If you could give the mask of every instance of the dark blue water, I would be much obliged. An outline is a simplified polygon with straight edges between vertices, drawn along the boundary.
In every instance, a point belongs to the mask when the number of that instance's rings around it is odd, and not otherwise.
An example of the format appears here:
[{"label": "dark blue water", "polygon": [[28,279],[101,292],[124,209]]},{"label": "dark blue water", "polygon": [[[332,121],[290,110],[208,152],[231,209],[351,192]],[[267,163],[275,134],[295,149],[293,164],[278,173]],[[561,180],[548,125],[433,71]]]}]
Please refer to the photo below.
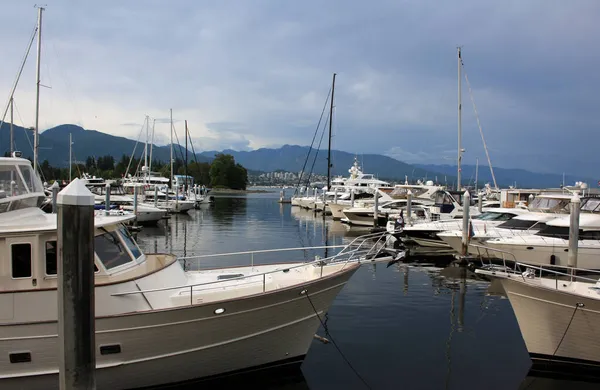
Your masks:
[{"label": "dark blue water", "polygon": [[[372,389],[476,389],[561,388],[563,383],[528,376],[531,363],[508,300],[486,294],[489,283],[475,279],[458,268],[444,269],[419,265],[394,264],[388,268],[385,263],[363,265],[335,300],[326,318],[326,323],[330,334],[355,369]],[[215,203],[199,210],[191,210],[188,215],[175,215],[167,222],[156,228],[144,228],[138,236],[139,243],[146,252],[166,252],[187,256],[266,249],[344,244],[365,232],[299,209],[277,203],[278,192],[216,198]],[[282,376],[284,383],[261,386],[270,388],[367,389],[332,344],[323,344],[315,339],[298,375]],[[298,260],[324,256],[324,251],[320,249],[265,256],[266,261]],[[236,262],[250,264],[249,255],[234,259],[224,258],[189,260],[188,267]],[[264,376],[254,384],[260,386]],[[319,334],[325,336],[324,330],[320,329]]]}]

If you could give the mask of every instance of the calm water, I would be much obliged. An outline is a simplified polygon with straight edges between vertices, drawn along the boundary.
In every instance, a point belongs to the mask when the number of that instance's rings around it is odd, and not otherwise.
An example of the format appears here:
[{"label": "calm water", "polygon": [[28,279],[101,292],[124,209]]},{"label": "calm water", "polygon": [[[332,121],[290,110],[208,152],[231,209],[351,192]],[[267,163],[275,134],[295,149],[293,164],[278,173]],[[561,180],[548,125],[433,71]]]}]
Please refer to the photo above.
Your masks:
[{"label": "calm water", "polygon": [[[387,268],[385,263],[363,265],[338,296],[329,311],[327,323],[330,333],[348,359],[372,389],[475,389],[562,388],[564,383],[528,377],[531,363],[508,300],[486,294],[489,283],[461,277],[460,270],[396,264]],[[181,257],[238,251],[342,244],[365,232],[297,208],[277,204],[278,192],[231,197],[216,197],[215,203],[199,210],[191,210],[188,215],[175,215],[166,223],[156,228],[143,228],[137,240],[146,252],[173,252]],[[301,368],[291,375],[287,372],[276,384],[252,382],[265,388],[312,389],[366,389],[331,343],[323,344],[315,340]],[[223,263],[249,264],[252,258],[246,255],[238,258],[225,257],[212,259],[191,260],[185,265],[190,268]],[[307,259],[325,255],[323,249],[265,256],[266,261]],[[256,255],[255,261],[264,261]],[[318,333],[324,335],[322,328]]]}]

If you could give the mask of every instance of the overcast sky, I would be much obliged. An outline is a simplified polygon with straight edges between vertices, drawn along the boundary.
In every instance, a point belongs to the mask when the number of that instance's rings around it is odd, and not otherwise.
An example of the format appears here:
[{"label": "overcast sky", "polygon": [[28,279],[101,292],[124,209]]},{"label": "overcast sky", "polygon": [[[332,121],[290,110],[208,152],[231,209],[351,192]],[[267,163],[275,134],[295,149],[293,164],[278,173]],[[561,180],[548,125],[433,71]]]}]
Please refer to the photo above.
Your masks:
[{"label": "overcast sky", "polygon": [[[534,171],[594,174],[600,162],[600,98],[600,0],[483,1],[479,0],[433,1],[426,0],[320,1],[315,0],[189,1],[48,1],[43,24],[42,83],[41,98],[40,129],[66,123],[136,139],[145,115],[157,118],[156,137],[162,144],[168,141],[168,110],[172,107],[177,129],[183,131],[182,120],[187,119],[197,150],[233,148],[238,150],[294,144],[309,145],[331,82],[332,72],[337,72],[333,147],[355,153],[383,153],[411,163],[455,163],[457,136],[457,45],[463,46],[463,59],[493,164],[500,167],[522,167]],[[4,106],[37,17],[33,3],[3,1],[0,34],[2,44],[1,101]],[[17,124],[30,126],[34,123],[35,45],[15,96]],[[485,157],[467,86],[463,79],[463,142],[467,164]]]}]

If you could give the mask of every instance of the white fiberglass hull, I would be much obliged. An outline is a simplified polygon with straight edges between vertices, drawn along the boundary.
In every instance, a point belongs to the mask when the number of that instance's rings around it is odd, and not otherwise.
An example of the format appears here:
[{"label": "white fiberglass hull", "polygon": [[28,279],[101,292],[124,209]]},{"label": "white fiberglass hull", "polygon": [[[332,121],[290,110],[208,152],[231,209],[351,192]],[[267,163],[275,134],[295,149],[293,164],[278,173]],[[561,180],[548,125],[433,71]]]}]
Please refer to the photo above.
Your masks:
[{"label": "white fiberglass hull", "polygon": [[[551,287],[532,286],[525,281],[502,278],[500,280],[512,306],[528,351],[534,359],[557,361],[579,364],[600,364],[600,309],[599,294],[594,291],[589,292],[595,299],[577,294],[557,290]],[[576,309],[577,304],[584,304]],[[582,287],[587,290],[587,286]]]},{"label": "white fiberglass hull", "polygon": [[[304,357],[320,324],[312,304],[322,316],[359,265],[354,263],[329,276],[283,289],[215,302],[202,303],[201,296],[193,295],[201,303],[167,310],[158,310],[97,318],[96,325],[97,362],[96,379],[98,389],[134,388],[177,382],[272,364],[279,361]],[[58,349],[57,322],[49,322],[10,324],[0,327],[0,354],[4,356],[16,351],[30,351],[32,358],[30,363],[10,364],[7,359],[0,360],[0,389],[58,389]],[[99,354],[100,346],[119,346],[119,353]],[[222,314],[215,314],[216,309],[226,309]]]},{"label": "white fiberglass hull", "polygon": [[[157,208],[144,206],[138,206],[136,217],[137,222],[143,224],[155,224],[160,220],[165,217],[166,213],[165,211]],[[131,206],[123,206],[123,209],[127,211],[133,211],[135,207]]]},{"label": "white fiberglass hull", "polygon": [[331,212],[332,218],[335,220],[340,220],[345,217],[343,211],[351,206],[341,203],[329,203],[328,206]]}]

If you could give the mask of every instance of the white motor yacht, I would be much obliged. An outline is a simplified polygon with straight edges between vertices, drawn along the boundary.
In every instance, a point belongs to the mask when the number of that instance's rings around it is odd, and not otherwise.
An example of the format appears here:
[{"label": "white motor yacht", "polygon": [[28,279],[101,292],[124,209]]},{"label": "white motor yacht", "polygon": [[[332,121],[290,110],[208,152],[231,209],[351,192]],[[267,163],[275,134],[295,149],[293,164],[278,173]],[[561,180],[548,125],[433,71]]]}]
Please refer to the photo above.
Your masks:
[{"label": "white motor yacht", "polygon": [[[199,271],[186,271],[172,254],[144,254],[124,226],[133,216],[106,216],[99,211],[95,218],[94,256],[95,274],[96,383],[98,389],[133,388],[153,386],[300,360],[308,351],[320,321],[338,293],[360,265],[360,260],[373,253],[372,238],[356,241],[336,255],[326,259],[257,265],[258,253],[253,253],[254,264],[240,266],[237,254],[248,260],[249,252],[219,256],[219,263],[229,266]],[[0,389],[58,389],[59,356],[57,280],[57,265],[61,257],[57,251],[57,215],[42,212],[38,207],[44,197],[42,183],[34,173],[28,160],[15,158],[0,158],[0,262],[0,357]],[[65,190],[88,191],[77,178]],[[238,264],[228,263],[226,259],[235,260]]]},{"label": "white motor yacht", "polygon": [[[405,226],[401,231],[394,234],[401,238],[404,243],[415,243],[421,246],[428,247],[449,248],[450,246],[439,237],[438,234],[445,231],[462,230],[462,218],[456,219],[452,219],[421,223]],[[491,208],[489,209],[484,209],[482,213],[471,218],[472,225],[475,232],[482,231],[488,227],[496,226],[515,217],[529,212],[528,210],[511,208],[507,209],[501,208]]]},{"label": "white motor yacht", "polygon": [[[486,250],[489,251],[488,257],[494,256],[494,249],[498,250],[495,257],[502,258],[504,254],[509,254],[516,259],[535,265],[550,265],[567,266],[568,252],[568,240],[570,219],[568,215],[545,222],[546,226],[536,233],[528,235],[518,235],[489,239],[485,243]],[[578,263],[581,268],[592,269],[600,269],[600,214],[581,213],[579,227]]]},{"label": "white motor yacht", "polygon": [[540,363],[546,372],[568,372],[577,375],[578,369],[588,374],[600,366],[600,328],[597,324],[600,320],[600,273],[580,268],[550,268],[530,266],[531,261],[530,257],[519,257],[515,269],[505,264],[503,268],[493,267],[476,270],[476,273],[498,280],[511,304],[527,349],[534,363]]}]

